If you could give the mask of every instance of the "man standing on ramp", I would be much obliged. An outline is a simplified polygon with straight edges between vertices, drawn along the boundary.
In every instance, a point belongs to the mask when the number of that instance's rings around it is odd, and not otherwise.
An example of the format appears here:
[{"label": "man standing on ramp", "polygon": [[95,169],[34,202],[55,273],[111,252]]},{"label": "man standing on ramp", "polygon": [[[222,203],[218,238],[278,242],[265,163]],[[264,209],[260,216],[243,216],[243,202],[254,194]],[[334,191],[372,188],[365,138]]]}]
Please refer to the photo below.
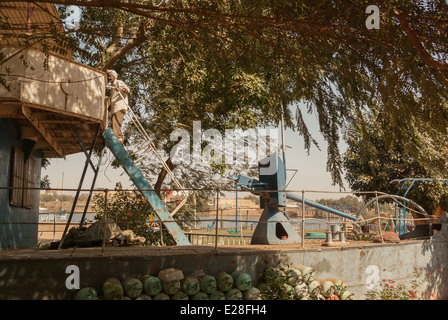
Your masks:
[{"label": "man standing on ramp", "polygon": [[111,103],[110,107],[110,111],[112,115],[112,129],[118,140],[123,144],[122,128],[123,120],[128,108],[128,94],[130,91],[129,87],[121,80],[118,80],[118,75],[116,71],[112,70],[107,70],[108,79],[111,84],[111,95],[110,99]]}]

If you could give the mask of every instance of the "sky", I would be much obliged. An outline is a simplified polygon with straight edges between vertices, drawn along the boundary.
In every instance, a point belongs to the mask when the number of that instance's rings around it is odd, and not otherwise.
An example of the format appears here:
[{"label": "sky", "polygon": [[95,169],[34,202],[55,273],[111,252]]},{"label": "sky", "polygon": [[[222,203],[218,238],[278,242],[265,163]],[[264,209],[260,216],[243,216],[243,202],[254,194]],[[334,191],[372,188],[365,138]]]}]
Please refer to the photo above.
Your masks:
[{"label": "sky", "polygon": [[[298,133],[291,130],[286,130],[285,136],[286,152],[286,163],[288,170],[287,182],[291,182],[287,189],[292,192],[297,192],[301,194],[301,190],[305,190],[305,198],[313,200],[324,198],[336,198],[345,197],[348,193],[339,193],[340,190],[338,186],[333,186],[330,173],[326,171],[327,153],[326,145],[318,129],[316,115],[306,115],[310,130],[314,138],[318,141],[321,151],[312,145],[309,156],[304,147],[303,139]],[[78,189],[86,158],[83,152],[78,154],[67,156],[66,159],[51,159],[50,165],[45,169],[42,170],[42,176],[49,175],[50,183],[52,188]],[[121,182],[124,189],[134,189],[130,179],[121,167],[116,169],[111,166],[114,156],[108,151],[102,161],[95,186],[95,189],[106,189],[113,190],[115,186],[116,182]],[[88,190],[93,180],[93,171],[91,167],[88,167],[82,188]],[[345,152],[345,143],[340,143],[341,152]],[[294,171],[289,170],[299,170],[291,181]],[[97,164],[98,158],[94,158],[92,163]],[[349,186],[345,183],[346,191],[349,191]],[[306,191],[321,191],[321,193],[311,192]]]}]

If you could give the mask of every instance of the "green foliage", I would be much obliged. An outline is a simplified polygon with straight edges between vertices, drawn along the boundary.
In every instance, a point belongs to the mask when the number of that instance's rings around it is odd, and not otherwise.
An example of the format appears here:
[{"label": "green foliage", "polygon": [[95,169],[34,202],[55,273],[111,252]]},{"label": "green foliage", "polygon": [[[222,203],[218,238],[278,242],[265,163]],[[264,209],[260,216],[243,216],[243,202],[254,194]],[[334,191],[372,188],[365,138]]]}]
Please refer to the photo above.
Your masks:
[{"label": "green foliage", "polygon": [[[118,226],[123,230],[132,230],[135,235],[145,237],[148,245],[174,245],[176,244],[172,236],[164,227],[160,228],[160,224],[156,215],[149,203],[140,192],[133,192],[123,191],[121,185],[118,183],[112,195],[108,194],[106,207],[106,198],[104,193],[96,194],[93,198],[93,211],[97,213],[94,220],[102,219],[107,209],[107,217],[113,219]],[[187,202],[173,218],[181,228],[185,228],[193,223],[193,209]],[[173,203],[166,203],[168,211],[173,210],[177,204],[177,200]],[[204,201],[200,199],[198,201],[200,209]]]},{"label": "green foliage", "polygon": [[107,217],[112,218],[122,230],[132,230],[137,236],[141,236],[148,239],[150,234],[148,230],[148,221],[153,213],[150,206],[141,194],[121,191],[118,186],[112,196],[109,194],[107,198],[107,207],[105,194],[96,194],[93,199],[93,210],[97,213],[94,219],[99,220],[103,218],[107,209]]},{"label": "green foliage", "polygon": [[[358,121],[357,113],[375,112],[381,120],[378,125],[387,135],[387,146],[401,141],[404,152],[423,153],[422,149],[416,148],[421,142],[418,132],[425,131],[432,138],[446,134],[448,82],[445,72],[448,53],[448,26],[444,20],[448,13],[446,1],[384,1],[380,7],[382,24],[378,30],[367,30],[365,9],[372,1],[358,1],[357,5],[345,0],[323,1],[265,1],[192,1],[177,0],[157,3],[138,1],[83,2],[81,28],[69,35],[71,48],[77,61],[104,70],[113,67],[132,89],[130,98],[146,128],[166,152],[174,145],[167,138],[175,127],[191,128],[193,120],[201,120],[204,128],[229,129],[279,124],[281,105],[285,107],[286,126],[295,130],[302,136],[308,151],[315,140],[303,118],[305,112],[315,114],[320,131],[328,145],[327,168],[335,184],[342,185],[342,160],[338,144],[343,131]],[[140,139],[130,125],[126,137],[133,143]],[[295,115],[288,111],[291,106],[298,108]],[[59,11],[66,11],[62,4]]]},{"label": "green foliage", "polygon": [[[155,215],[146,199],[139,193],[132,193],[120,191],[121,187],[117,187],[113,196],[107,198],[107,208],[105,204],[106,198],[104,194],[98,194],[93,197],[93,207],[95,212],[97,212],[95,219],[98,220],[104,217],[105,211],[107,209],[107,216],[113,219],[122,230],[132,230],[137,236],[141,236],[146,238],[148,244],[160,244],[161,240],[160,227],[148,221],[154,221]],[[163,240],[165,244],[172,244],[175,242],[168,233],[163,232]]]},{"label": "green foliage", "polygon": [[[41,177],[40,186],[40,188],[45,189],[49,189],[51,186],[50,180],[48,175],[44,175],[46,176]],[[42,168],[46,169],[50,164],[50,160],[44,157],[42,157],[41,160],[41,168]]]},{"label": "green foliage", "polygon": [[49,189],[51,187],[50,182],[49,176],[47,175],[43,176],[45,177],[41,177],[40,184],[40,188],[43,189]]},{"label": "green foliage", "polygon": [[[419,149],[409,150],[405,148],[406,142],[400,143],[388,143],[388,132],[383,130],[378,124],[378,119],[362,119],[363,125],[353,126],[347,134],[346,139],[348,147],[344,157],[344,166],[346,170],[346,179],[353,191],[378,191],[390,194],[396,194],[402,183],[391,183],[394,179],[417,178],[426,178],[435,180],[426,182],[415,182],[406,197],[411,199],[420,205],[430,214],[439,205],[447,207],[448,203],[448,185],[437,180],[446,178],[447,174],[446,158],[447,152],[445,138],[432,139],[423,132],[416,138],[420,144]],[[371,199],[375,194],[361,194],[365,200]],[[410,185],[406,184],[405,189]]]},{"label": "green foliage", "polygon": [[347,196],[339,198],[340,199],[320,199],[316,200],[316,202],[327,206],[331,206],[334,205],[339,206],[343,206],[342,211],[346,208],[351,212],[355,213],[359,211],[363,206],[364,202],[359,200],[358,198],[353,196],[347,195]]},{"label": "green foliage", "polygon": [[42,168],[46,169],[51,162],[48,158],[42,157],[41,160],[41,168]]}]

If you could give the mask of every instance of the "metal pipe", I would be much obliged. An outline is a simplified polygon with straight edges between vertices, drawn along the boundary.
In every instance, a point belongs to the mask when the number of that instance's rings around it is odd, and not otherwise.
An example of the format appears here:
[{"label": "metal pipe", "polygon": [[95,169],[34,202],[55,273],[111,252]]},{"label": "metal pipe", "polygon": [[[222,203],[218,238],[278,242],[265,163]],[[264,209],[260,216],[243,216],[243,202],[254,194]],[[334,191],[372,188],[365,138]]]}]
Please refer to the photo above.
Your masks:
[{"label": "metal pipe", "polygon": [[300,197],[290,193],[286,194],[287,199],[288,199],[299,202],[304,203],[310,206],[329,212],[342,217],[346,218],[350,220],[355,221],[358,219],[354,216],[349,215],[342,212],[318,203],[308,200],[304,200]]},{"label": "metal pipe", "polygon": [[106,224],[107,220],[107,216],[108,196],[108,189],[105,189],[105,201],[103,218],[102,233],[102,256],[104,256],[105,242]]},{"label": "metal pipe", "polygon": [[[58,249],[61,249],[71,222],[73,215],[83,183],[86,173],[88,166],[92,163],[91,161],[91,157],[94,150],[95,146],[99,133],[100,129],[100,125],[98,125],[94,138],[92,142],[91,148],[88,155],[87,155],[84,167],[75,196],[73,202],[72,208],[69,216],[67,222],[66,226],[59,244]],[[82,140],[79,140],[79,144],[84,145],[83,144]],[[76,133],[76,129],[74,126],[73,129]]]},{"label": "metal pipe", "polygon": [[93,179],[89,193],[84,209],[82,217],[81,217],[79,226],[81,227],[84,222],[86,215],[93,193],[94,186],[95,186],[99,171],[101,165],[102,159],[105,149],[104,147],[100,153],[97,166],[94,170],[94,175]]},{"label": "metal pipe", "polygon": [[284,166],[284,170],[285,180],[287,179],[287,172],[286,157],[285,152],[286,154],[285,136],[284,117],[284,112],[283,103],[284,102],[280,101],[281,107],[281,122],[282,148],[282,157]]},{"label": "metal pipe", "polygon": [[[421,211],[419,212],[427,218],[429,230],[429,235],[433,235],[433,230],[432,221],[430,215],[419,205],[410,199],[395,195],[381,195],[377,197],[379,199],[388,198],[392,199],[396,202],[398,202],[398,200],[409,203],[416,207],[416,208]],[[356,218],[360,217],[363,211],[367,209],[375,200],[376,202],[376,198],[370,200],[357,212]],[[401,215],[399,210],[399,221],[401,221]]]},{"label": "metal pipe", "polygon": [[[302,201],[302,234],[302,249],[305,245],[305,203],[306,202]],[[302,199],[305,199],[305,192],[306,191],[302,190]]]},{"label": "metal pipe", "polygon": [[216,192],[217,192],[216,197],[216,204],[217,202],[216,209],[216,215],[215,232],[215,251],[217,250],[218,240],[218,224],[219,206],[219,189],[217,189]]}]

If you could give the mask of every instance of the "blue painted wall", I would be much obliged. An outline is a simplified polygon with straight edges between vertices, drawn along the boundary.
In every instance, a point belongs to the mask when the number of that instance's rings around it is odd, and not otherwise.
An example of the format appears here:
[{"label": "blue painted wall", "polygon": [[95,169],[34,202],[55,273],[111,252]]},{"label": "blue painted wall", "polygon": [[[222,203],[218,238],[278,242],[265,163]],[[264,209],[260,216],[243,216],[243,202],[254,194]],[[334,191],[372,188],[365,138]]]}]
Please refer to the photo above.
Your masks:
[{"label": "blue painted wall", "polygon": [[[0,249],[28,247],[37,247],[38,231],[39,197],[39,192],[37,189],[34,195],[34,200],[32,208],[26,208],[10,206],[10,190],[3,188],[11,186],[12,150],[14,146],[23,150],[23,142],[20,138],[20,128],[11,119],[0,119]],[[36,150],[30,155],[36,160],[36,164],[34,181],[36,187],[40,187],[41,165],[42,151]]]}]

